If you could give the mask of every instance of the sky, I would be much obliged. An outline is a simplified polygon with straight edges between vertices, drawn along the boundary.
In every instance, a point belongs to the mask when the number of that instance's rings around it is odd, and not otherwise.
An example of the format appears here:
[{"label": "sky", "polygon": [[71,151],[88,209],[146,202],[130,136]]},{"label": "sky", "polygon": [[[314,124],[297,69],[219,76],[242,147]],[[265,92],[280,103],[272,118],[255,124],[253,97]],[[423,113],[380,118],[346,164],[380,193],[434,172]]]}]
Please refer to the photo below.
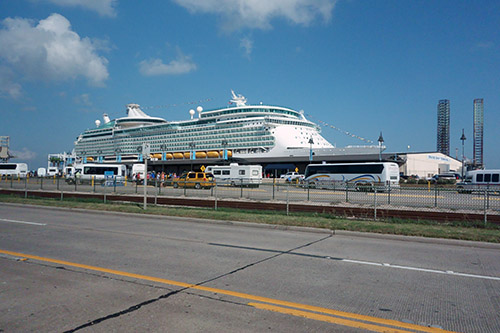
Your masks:
[{"label": "sky", "polygon": [[10,136],[10,151],[18,157],[11,161],[28,163],[30,169],[46,167],[48,153],[70,152],[78,135],[107,113],[112,119],[125,116],[126,104],[137,103],[149,115],[172,120],[189,119],[189,109],[201,105],[205,110],[228,106],[231,89],[247,98],[250,104],[264,103],[303,110],[308,119],[322,125],[322,135],[335,146],[376,144],[381,131],[389,152],[436,152],[437,138],[437,104],[440,99],[449,99],[451,104],[450,155],[461,159],[462,143],[460,136],[465,129],[465,156],[472,159],[473,131],[473,99],[484,98],[484,160],[487,168],[500,168],[500,142],[497,128],[500,124],[500,1],[420,0],[163,0],[159,1],[101,0],[1,0],[0,5],[0,136]]}]

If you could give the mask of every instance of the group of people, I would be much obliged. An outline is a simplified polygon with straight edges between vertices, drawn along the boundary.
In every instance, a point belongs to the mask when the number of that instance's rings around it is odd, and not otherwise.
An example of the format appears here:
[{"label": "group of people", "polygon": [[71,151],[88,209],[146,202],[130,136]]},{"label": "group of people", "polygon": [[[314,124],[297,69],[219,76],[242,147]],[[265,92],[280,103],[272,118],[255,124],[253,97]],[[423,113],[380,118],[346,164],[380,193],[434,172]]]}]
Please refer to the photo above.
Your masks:
[{"label": "group of people", "polygon": [[[176,173],[169,173],[161,172],[149,171],[146,176],[148,181],[157,179],[155,181],[162,182],[168,179],[174,178],[176,177]],[[137,172],[139,173],[134,173],[132,176],[132,180],[138,182],[142,181],[144,176],[142,172]]]}]

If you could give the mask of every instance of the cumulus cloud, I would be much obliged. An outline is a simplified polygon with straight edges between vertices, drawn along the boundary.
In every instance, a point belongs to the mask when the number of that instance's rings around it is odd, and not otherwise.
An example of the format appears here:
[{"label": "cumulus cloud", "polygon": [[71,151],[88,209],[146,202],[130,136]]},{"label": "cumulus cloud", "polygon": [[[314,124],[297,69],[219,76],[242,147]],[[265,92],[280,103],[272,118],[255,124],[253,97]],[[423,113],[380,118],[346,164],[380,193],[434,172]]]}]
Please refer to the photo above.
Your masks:
[{"label": "cumulus cloud", "polygon": [[139,63],[139,69],[140,73],[146,76],[167,75],[173,75],[184,74],[188,73],[197,69],[197,65],[192,61],[190,56],[183,55],[178,49],[177,58],[171,61],[167,64],[163,63],[163,60],[158,58],[144,60]]},{"label": "cumulus cloud", "polygon": [[10,151],[11,155],[20,160],[32,160],[36,158],[37,156],[37,154],[36,153],[29,150],[29,149],[25,147],[20,151]]},{"label": "cumulus cloud", "polygon": [[90,10],[96,11],[99,15],[103,16],[116,17],[116,12],[115,8],[117,4],[117,0],[44,0],[58,5],[70,7],[81,7]]},{"label": "cumulus cloud", "polygon": [[102,85],[109,75],[107,69],[107,59],[97,54],[97,48],[89,38],[82,38],[75,32],[71,30],[70,22],[60,14],[52,14],[47,18],[38,22],[21,18],[7,18],[2,21],[3,28],[0,29],[0,66],[11,70],[11,78],[14,74],[16,81],[2,82],[0,90],[4,91],[9,84],[20,87],[17,81],[26,80],[62,81],[84,77],[93,85]]},{"label": "cumulus cloud", "polygon": [[240,48],[243,49],[244,55],[248,58],[250,58],[253,48],[253,42],[250,38],[246,37],[245,37],[240,40]]},{"label": "cumulus cloud", "polygon": [[17,99],[21,97],[22,93],[22,89],[21,85],[15,82],[15,75],[10,69],[6,67],[0,66],[0,97],[8,97],[13,99]]},{"label": "cumulus cloud", "polygon": [[295,24],[308,25],[319,17],[325,21],[327,21],[331,18],[331,14],[337,0],[283,0],[277,1],[259,0],[174,0],[176,3],[194,13],[198,12],[214,14],[218,15],[222,20],[224,29],[230,31],[246,28],[271,29],[271,20],[275,18],[284,18]]}]

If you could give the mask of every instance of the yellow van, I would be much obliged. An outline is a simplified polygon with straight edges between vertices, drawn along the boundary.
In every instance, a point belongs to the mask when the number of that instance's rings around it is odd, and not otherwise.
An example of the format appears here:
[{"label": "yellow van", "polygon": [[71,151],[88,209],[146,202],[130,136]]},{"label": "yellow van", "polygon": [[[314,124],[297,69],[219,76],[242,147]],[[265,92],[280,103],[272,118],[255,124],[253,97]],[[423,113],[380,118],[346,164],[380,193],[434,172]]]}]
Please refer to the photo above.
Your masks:
[{"label": "yellow van", "polygon": [[194,188],[196,189],[207,188],[209,189],[215,186],[215,179],[211,173],[197,172],[190,171],[190,172],[183,173],[180,177],[173,179],[173,188]]}]

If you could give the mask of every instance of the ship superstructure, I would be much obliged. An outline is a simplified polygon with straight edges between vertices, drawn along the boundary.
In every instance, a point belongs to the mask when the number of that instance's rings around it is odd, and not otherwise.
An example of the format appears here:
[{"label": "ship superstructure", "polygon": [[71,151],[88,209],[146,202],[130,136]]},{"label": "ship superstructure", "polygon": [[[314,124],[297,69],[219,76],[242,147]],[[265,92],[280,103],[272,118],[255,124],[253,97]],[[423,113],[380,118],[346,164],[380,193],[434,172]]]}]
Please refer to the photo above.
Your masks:
[{"label": "ship superstructure", "polygon": [[[167,121],[163,118],[151,117],[142,111],[137,104],[127,104],[127,116],[111,120],[105,114],[103,122],[96,120],[96,128],[84,131],[75,141],[75,154],[82,159],[105,162],[133,162],[142,160],[142,145],[148,142],[152,157],[161,160],[212,158],[222,158],[224,153],[234,158],[241,158],[247,160],[267,158],[283,158],[291,156],[308,156],[312,149],[317,154],[347,153],[344,147],[339,150],[321,136],[319,126],[305,118],[303,112],[284,107],[265,105],[247,105],[244,97],[233,92],[231,101],[235,106],[204,111],[201,107],[190,111],[191,119],[182,121]],[[371,151],[378,148],[374,146],[363,146]],[[354,151],[363,153],[364,149],[359,147]]]}]

